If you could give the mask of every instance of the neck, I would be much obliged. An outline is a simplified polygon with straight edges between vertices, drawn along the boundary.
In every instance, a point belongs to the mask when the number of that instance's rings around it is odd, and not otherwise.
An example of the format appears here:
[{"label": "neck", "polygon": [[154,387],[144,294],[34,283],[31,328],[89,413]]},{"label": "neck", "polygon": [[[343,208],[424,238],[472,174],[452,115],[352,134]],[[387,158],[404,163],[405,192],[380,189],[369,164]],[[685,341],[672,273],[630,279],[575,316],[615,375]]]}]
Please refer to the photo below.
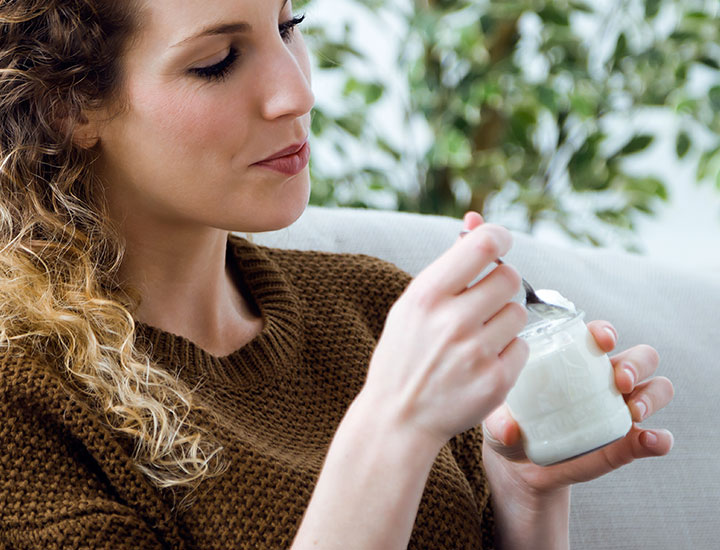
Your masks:
[{"label": "neck", "polygon": [[246,338],[241,336],[258,323],[258,316],[253,312],[249,303],[238,289],[226,260],[228,231],[212,229],[190,235],[172,232],[173,238],[154,237],[144,230],[142,237],[126,233],[127,244],[126,255],[121,268],[121,278],[140,290],[142,301],[134,315],[137,320],[168,332],[186,337],[207,350],[220,354],[237,348]]}]

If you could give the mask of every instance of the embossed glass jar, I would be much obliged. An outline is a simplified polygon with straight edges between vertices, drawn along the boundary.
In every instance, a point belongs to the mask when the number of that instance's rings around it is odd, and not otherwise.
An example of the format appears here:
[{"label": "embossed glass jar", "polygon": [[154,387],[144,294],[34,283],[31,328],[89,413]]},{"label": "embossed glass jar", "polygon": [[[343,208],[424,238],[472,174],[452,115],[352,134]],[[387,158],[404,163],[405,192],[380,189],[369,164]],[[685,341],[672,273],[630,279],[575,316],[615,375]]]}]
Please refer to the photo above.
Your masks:
[{"label": "embossed glass jar", "polygon": [[632,426],[631,414],[621,394],[615,386],[613,368],[607,355],[601,351],[583,321],[584,313],[578,310],[567,317],[541,320],[528,325],[520,335],[529,343],[530,353],[528,361],[506,399],[512,415],[519,425],[522,434],[524,450],[531,461],[544,466],[556,463],[593,451],[626,435]]}]

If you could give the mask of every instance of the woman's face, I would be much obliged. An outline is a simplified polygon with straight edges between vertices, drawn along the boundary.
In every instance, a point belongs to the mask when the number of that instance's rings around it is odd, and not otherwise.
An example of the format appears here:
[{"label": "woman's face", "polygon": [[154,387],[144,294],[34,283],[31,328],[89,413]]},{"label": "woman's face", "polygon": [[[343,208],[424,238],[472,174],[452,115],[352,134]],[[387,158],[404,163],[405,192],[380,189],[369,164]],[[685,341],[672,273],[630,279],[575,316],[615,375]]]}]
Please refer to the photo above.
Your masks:
[{"label": "woman's face", "polygon": [[273,162],[261,163],[285,150],[295,151],[307,140],[314,98],[310,86],[310,70],[307,52],[289,0],[146,0],[142,17],[143,27],[123,59],[128,109],[100,126],[97,132],[100,158],[95,167],[106,182],[111,211],[128,222],[145,223],[149,220],[172,226],[202,225],[233,231],[257,232],[285,227],[301,215],[309,199],[308,147]]}]

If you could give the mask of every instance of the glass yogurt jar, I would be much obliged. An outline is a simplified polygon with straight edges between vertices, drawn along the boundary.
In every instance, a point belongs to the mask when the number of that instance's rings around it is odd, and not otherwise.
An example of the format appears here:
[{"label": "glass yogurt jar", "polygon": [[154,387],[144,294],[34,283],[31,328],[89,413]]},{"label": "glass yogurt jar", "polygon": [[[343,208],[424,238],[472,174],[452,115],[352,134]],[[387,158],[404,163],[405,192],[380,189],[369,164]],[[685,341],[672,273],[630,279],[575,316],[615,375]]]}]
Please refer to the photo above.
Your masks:
[{"label": "glass yogurt jar", "polygon": [[525,453],[532,462],[545,466],[560,462],[592,451],[625,436],[632,427],[631,413],[621,394],[615,387],[613,370],[608,356],[600,350],[584,322],[584,312],[577,310],[558,318],[544,318],[528,324],[520,336],[528,342],[530,349],[529,359],[506,399],[512,415],[520,427]]}]

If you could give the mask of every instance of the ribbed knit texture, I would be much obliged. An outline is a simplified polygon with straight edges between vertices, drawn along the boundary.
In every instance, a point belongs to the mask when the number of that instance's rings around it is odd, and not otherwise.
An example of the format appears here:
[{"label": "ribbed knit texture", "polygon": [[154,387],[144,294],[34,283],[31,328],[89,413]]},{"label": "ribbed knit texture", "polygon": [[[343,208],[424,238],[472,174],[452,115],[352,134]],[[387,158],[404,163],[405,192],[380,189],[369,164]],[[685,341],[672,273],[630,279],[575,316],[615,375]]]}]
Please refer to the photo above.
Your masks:
[{"label": "ribbed knit texture", "polygon": [[[189,510],[174,511],[172,495],[155,488],[133,465],[130,454],[133,444],[109,429],[81,398],[66,390],[54,366],[16,360],[0,361],[0,549],[237,549],[284,549],[290,546],[309,500],[333,434],[351,402],[360,390],[388,310],[410,281],[410,276],[393,265],[369,256],[269,249],[231,235],[227,254],[238,284],[264,318],[264,330],[247,345],[224,357],[215,357],[183,337],[138,322],[137,341],[159,363],[193,386],[202,381],[198,396],[220,414],[221,426],[207,424],[221,441],[229,468],[220,477],[204,482]],[[438,455],[427,482],[409,548],[454,550],[491,548],[493,521],[487,482],[481,464],[481,431],[476,428],[453,439]]]}]

